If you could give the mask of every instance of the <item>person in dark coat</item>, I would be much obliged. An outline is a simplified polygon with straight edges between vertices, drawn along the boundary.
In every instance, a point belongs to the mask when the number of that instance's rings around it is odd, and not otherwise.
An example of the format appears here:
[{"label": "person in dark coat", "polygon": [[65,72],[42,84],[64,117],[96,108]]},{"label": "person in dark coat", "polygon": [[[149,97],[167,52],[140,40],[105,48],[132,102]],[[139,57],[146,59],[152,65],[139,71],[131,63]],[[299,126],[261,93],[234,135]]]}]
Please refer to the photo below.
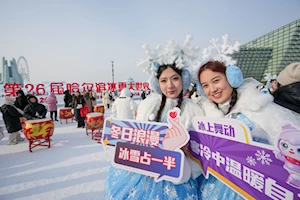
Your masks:
[{"label": "person in dark coat", "polygon": [[141,96],[141,97],[143,101],[146,97],[146,94],[144,90],[143,89]]},{"label": "person in dark coat", "polygon": [[300,62],[296,62],[298,63],[292,63],[285,68],[277,77],[278,87],[273,94],[274,98],[274,102],[299,114],[300,114]]},{"label": "person in dark coat", "polygon": [[85,105],[85,101],[83,96],[81,95],[79,91],[77,91],[74,96],[73,99],[72,104],[73,110],[74,108],[74,113],[75,119],[77,122],[78,123],[77,128],[85,128],[85,124],[84,119],[86,118],[82,117],[81,118],[80,109],[81,108]]},{"label": "person in dark coat", "polygon": [[23,111],[24,111],[24,109],[28,104],[27,98],[22,90],[19,90],[16,92],[17,96],[15,103],[16,108],[17,107]]},{"label": "person in dark coat", "polygon": [[14,106],[15,100],[15,99],[16,98],[7,96],[3,98],[4,104],[1,108],[1,112],[3,113],[3,119],[7,130],[9,134],[8,145],[14,145],[18,143],[20,141],[24,141],[24,138],[21,138],[20,133],[19,131],[22,130],[21,122],[20,121],[20,117],[22,117],[21,111],[20,108],[18,112],[17,108]]},{"label": "person in dark coat", "polygon": [[72,107],[72,96],[69,92],[69,90],[65,90],[67,91],[64,91],[65,97],[64,95],[64,99],[65,107]]},{"label": "person in dark coat", "polygon": [[46,107],[42,104],[38,103],[38,99],[35,96],[31,95],[32,96],[28,96],[28,102],[29,104],[25,107],[24,112],[24,116],[27,120],[38,119],[46,118],[47,111]]}]

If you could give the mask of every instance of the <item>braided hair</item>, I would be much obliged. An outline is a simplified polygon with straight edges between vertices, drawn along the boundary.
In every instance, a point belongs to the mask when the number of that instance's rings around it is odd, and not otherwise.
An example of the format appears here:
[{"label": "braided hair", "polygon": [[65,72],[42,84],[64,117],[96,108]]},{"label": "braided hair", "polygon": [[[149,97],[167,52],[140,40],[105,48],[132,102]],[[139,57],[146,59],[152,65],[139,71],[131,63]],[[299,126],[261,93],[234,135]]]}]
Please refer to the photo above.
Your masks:
[{"label": "braided hair", "polygon": [[238,93],[236,88],[233,88],[233,90],[231,98],[230,106],[228,110],[227,115],[229,113],[236,103],[237,101]]},{"label": "braided hair", "polygon": [[181,105],[183,101],[183,92],[182,90],[178,97],[178,105],[175,107],[178,107],[180,110]]},{"label": "braided hair", "polygon": [[159,122],[161,117],[162,111],[165,105],[166,101],[166,97],[163,93],[162,95],[162,99],[159,110],[158,111],[156,118],[156,121]]},{"label": "braided hair", "polygon": [[[181,76],[182,70],[175,67],[175,64],[171,65],[161,65],[158,70],[156,78],[159,79],[160,75],[161,77],[162,72],[169,68],[173,69],[175,72]],[[156,116],[156,121],[158,122],[160,121],[162,112],[165,106],[167,97],[163,94],[162,93],[162,98],[160,106]],[[183,91],[181,91],[178,97],[178,103],[176,107],[180,108],[183,101]]]}]

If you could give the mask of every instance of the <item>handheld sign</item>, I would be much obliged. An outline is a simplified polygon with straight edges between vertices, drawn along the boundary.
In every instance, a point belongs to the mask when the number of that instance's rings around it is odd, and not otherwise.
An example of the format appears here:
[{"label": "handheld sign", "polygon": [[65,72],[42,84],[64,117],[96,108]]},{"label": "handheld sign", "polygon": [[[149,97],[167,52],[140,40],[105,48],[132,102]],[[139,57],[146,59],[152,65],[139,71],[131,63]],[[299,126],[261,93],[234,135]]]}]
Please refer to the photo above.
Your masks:
[{"label": "handheld sign", "polygon": [[133,120],[121,120],[114,118],[105,118],[102,142],[104,148],[111,147],[115,147],[115,153],[112,165],[119,168],[153,177],[158,181],[164,180],[178,182],[182,179],[184,158],[184,154],[180,148],[187,144],[190,138],[188,132],[181,123],[180,118],[180,111],[177,107],[168,112],[168,123],[148,122],[144,122]]},{"label": "handheld sign", "polygon": [[240,121],[233,119],[228,119],[201,117],[197,117],[192,120],[195,131],[189,131],[191,139],[190,142],[191,153],[195,160],[201,164],[205,177],[208,178],[210,174],[217,178],[247,199],[300,199],[300,128],[295,126],[289,122],[284,125],[275,147],[275,146],[261,144],[253,141],[248,127]]}]

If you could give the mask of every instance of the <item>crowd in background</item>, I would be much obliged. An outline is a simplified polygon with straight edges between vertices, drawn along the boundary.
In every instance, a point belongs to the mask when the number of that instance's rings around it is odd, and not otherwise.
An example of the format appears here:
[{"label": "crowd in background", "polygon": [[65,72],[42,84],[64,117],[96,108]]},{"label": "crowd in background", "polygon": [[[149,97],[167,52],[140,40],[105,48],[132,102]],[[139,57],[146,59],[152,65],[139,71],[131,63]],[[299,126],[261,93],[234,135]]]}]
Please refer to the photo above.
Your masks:
[{"label": "crowd in background", "polygon": [[[187,130],[191,128],[191,119],[196,116],[221,117],[236,119],[241,121],[249,128],[253,141],[274,146],[278,137],[283,130],[281,124],[285,119],[300,127],[300,63],[292,63],[279,73],[278,78],[270,80],[270,88],[267,83],[262,83],[252,78],[241,79],[238,86],[231,85],[230,77],[226,74],[227,67],[224,63],[216,61],[209,61],[200,68],[198,74],[199,85],[186,85],[182,78],[183,70],[176,68],[176,65],[164,65],[160,66],[157,74],[158,88],[149,94],[142,90],[141,96],[142,100],[138,106],[132,98],[134,93],[124,87],[119,96],[111,91],[102,92],[102,102],[107,109],[111,109],[113,117],[120,119],[133,119],[144,121],[167,122],[168,111],[177,106],[181,111],[181,120]],[[201,168],[190,159],[188,146],[181,148],[185,155],[182,179],[176,184],[170,181],[154,182],[153,178],[144,175],[123,170],[116,178],[115,174],[118,169],[110,166],[105,188],[105,196],[117,199],[123,199],[129,195],[128,191],[133,187],[137,192],[137,196],[149,199],[159,194],[164,199],[167,194],[159,193],[160,189],[168,187],[175,191],[177,196],[185,197],[189,193],[197,195],[199,199],[233,199],[238,200],[244,198],[212,175],[207,180],[201,173]],[[6,129],[9,134],[8,145],[14,145],[25,139],[21,137],[22,126],[20,121],[21,117],[31,120],[45,119],[49,110],[51,120],[58,121],[57,110],[57,100],[55,94],[51,93],[46,100],[47,107],[39,102],[34,95],[25,95],[23,91],[19,90],[16,98],[7,96],[3,98],[3,103],[1,110]],[[92,112],[98,97],[94,91],[88,91],[82,94],[78,90],[72,95],[67,89],[64,93],[64,107],[73,109],[73,114],[77,123],[77,128],[85,128],[85,118],[86,114],[82,114],[82,109],[86,109],[88,113]],[[299,177],[291,174],[288,179],[291,184],[298,185]],[[146,183],[151,183],[152,190],[146,194],[141,186]],[[0,139],[3,139],[3,130],[0,129]],[[292,131],[299,133],[298,129],[294,127]],[[128,176],[132,181],[128,183]]]},{"label": "crowd in background", "polygon": [[[18,97],[3,96],[3,104],[1,108],[2,116],[9,134],[8,145],[14,145],[21,141],[25,141],[20,135],[22,128],[21,119],[29,120],[33,120],[42,119],[46,118],[48,112],[49,112],[49,116],[52,121],[58,121],[58,101],[56,96],[53,92],[47,97],[44,104],[38,102],[38,98],[36,96],[29,94],[25,95],[24,91],[19,89],[16,93]],[[71,108],[75,119],[77,122],[77,128],[85,128],[85,118],[80,111],[83,107],[87,108],[87,113],[92,113],[95,105],[97,105],[97,101],[98,97],[96,92],[90,90],[82,93],[76,90],[72,95],[68,89],[64,93],[64,108]],[[111,107],[114,113],[119,112],[118,117],[122,116],[119,105],[122,100],[119,100],[117,92],[105,91],[101,93],[102,98],[102,102],[108,110]],[[126,94],[130,99],[133,95],[132,91],[127,90]],[[0,127],[0,138],[1,140],[4,136],[2,127]],[[132,106],[133,110],[132,116],[135,116],[136,106]],[[124,98],[123,94],[121,91],[120,99]],[[131,100],[131,104],[135,103]],[[115,101],[117,102],[113,107]],[[146,95],[143,97],[146,98]]]},{"label": "crowd in background", "polygon": [[[8,134],[9,132],[8,145],[14,145],[21,141],[25,140],[19,135],[22,131],[22,127],[21,120],[32,120],[45,119],[49,110],[49,116],[52,121],[58,121],[58,111],[57,113],[58,105],[57,107],[58,102],[55,94],[51,92],[45,101],[45,105],[38,102],[38,98],[36,96],[29,94],[25,95],[25,94],[21,89],[16,92],[17,97],[7,96],[3,96],[3,104],[1,108],[2,115]],[[79,116],[76,108],[78,104],[87,105],[89,112],[93,112],[93,106],[96,105],[97,94],[91,91],[85,92],[82,96],[79,92],[75,92],[72,96],[67,89],[64,93],[64,99],[65,107],[70,107],[74,109],[74,116],[78,123],[78,127],[84,127],[84,117]],[[0,133],[1,131],[0,138],[4,138],[3,129],[1,126]]]},{"label": "crowd in background", "polygon": [[[20,137],[20,132],[22,129],[19,118],[24,117],[28,120],[41,119],[45,118],[48,111],[50,115],[51,120],[58,121],[58,117],[57,106],[58,102],[55,94],[51,93],[46,99],[46,106],[38,102],[38,99],[33,95],[27,94],[26,96],[22,90],[17,90],[17,98],[7,96],[3,98],[3,105],[1,108],[2,113],[5,124],[10,137],[8,143],[10,145],[16,144],[24,139]],[[262,84],[256,87],[266,93],[272,95],[275,103],[291,110],[295,113],[300,114],[300,63],[292,63],[285,68],[278,76],[277,79],[273,79],[269,81],[271,87],[267,87],[268,83]],[[134,119],[136,115],[137,106],[132,99],[133,92],[125,88],[118,98],[118,93],[109,91],[102,92],[102,102],[107,109],[112,108],[112,112],[115,117],[126,119]],[[88,112],[93,112],[93,108],[97,103],[98,96],[96,92],[90,91],[82,93],[78,91],[71,95],[68,89],[64,93],[64,107],[71,107],[76,121],[77,121],[77,128],[85,128],[84,116],[81,116],[80,109],[85,106],[88,108]],[[202,100],[202,96],[197,90],[196,85],[192,84],[190,88],[184,92],[184,96],[191,99],[196,103]],[[145,91],[141,91],[141,100],[145,100],[149,93]]]}]

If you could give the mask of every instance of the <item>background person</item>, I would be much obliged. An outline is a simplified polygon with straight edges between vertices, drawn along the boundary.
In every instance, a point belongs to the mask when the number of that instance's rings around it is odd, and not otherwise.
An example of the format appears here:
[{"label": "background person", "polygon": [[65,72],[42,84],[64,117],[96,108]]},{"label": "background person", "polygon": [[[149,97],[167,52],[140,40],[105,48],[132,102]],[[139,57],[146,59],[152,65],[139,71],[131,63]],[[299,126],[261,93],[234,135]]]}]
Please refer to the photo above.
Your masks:
[{"label": "background person", "polygon": [[1,107],[0,110],[1,110],[3,119],[7,130],[9,134],[8,141],[8,145],[14,145],[18,143],[20,141],[24,141],[24,138],[21,137],[19,131],[23,130],[20,122],[20,117],[22,117],[21,110],[19,112],[17,109],[14,105],[15,101],[15,98],[13,97],[6,96],[2,98],[4,103]]},{"label": "background person", "polygon": [[46,107],[42,104],[38,103],[38,99],[35,96],[31,95],[29,96],[28,97],[28,102],[29,104],[25,107],[24,112],[24,117],[28,120],[39,119],[46,118],[47,111]]},{"label": "background person", "polygon": [[46,102],[48,106],[48,111],[50,111],[50,117],[53,122],[53,113],[54,115],[54,120],[57,121],[58,121],[57,116],[57,104],[58,102],[56,97],[54,93],[52,93],[46,98]]},{"label": "background person", "polygon": [[128,89],[124,88],[121,92],[120,96],[116,99],[112,107],[112,115],[119,119],[134,119],[135,117],[135,113],[137,109],[137,105],[136,104],[131,98],[131,93]]},{"label": "background person", "polygon": [[65,106],[64,104],[65,109],[67,107],[72,107],[72,101],[73,97],[72,96],[69,92],[69,90],[67,90],[65,91],[64,92],[65,95],[64,96],[64,100]]},{"label": "background person", "polygon": [[77,122],[77,128],[85,128],[85,118],[81,116],[80,111],[81,108],[85,105],[85,101],[83,97],[80,93],[79,91],[76,91],[74,96],[73,99],[72,106],[74,110],[74,113],[75,119]]},{"label": "background person", "polygon": [[277,90],[273,93],[275,103],[291,110],[299,114],[300,114],[300,62],[296,62],[298,63],[292,63],[289,65],[281,72],[280,73],[277,78],[278,86]]},{"label": "background person", "polygon": [[16,92],[17,96],[15,103],[15,106],[22,110],[23,112],[24,110],[24,109],[28,104],[28,102],[27,98],[24,93],[23,90],[19,90]]}]

